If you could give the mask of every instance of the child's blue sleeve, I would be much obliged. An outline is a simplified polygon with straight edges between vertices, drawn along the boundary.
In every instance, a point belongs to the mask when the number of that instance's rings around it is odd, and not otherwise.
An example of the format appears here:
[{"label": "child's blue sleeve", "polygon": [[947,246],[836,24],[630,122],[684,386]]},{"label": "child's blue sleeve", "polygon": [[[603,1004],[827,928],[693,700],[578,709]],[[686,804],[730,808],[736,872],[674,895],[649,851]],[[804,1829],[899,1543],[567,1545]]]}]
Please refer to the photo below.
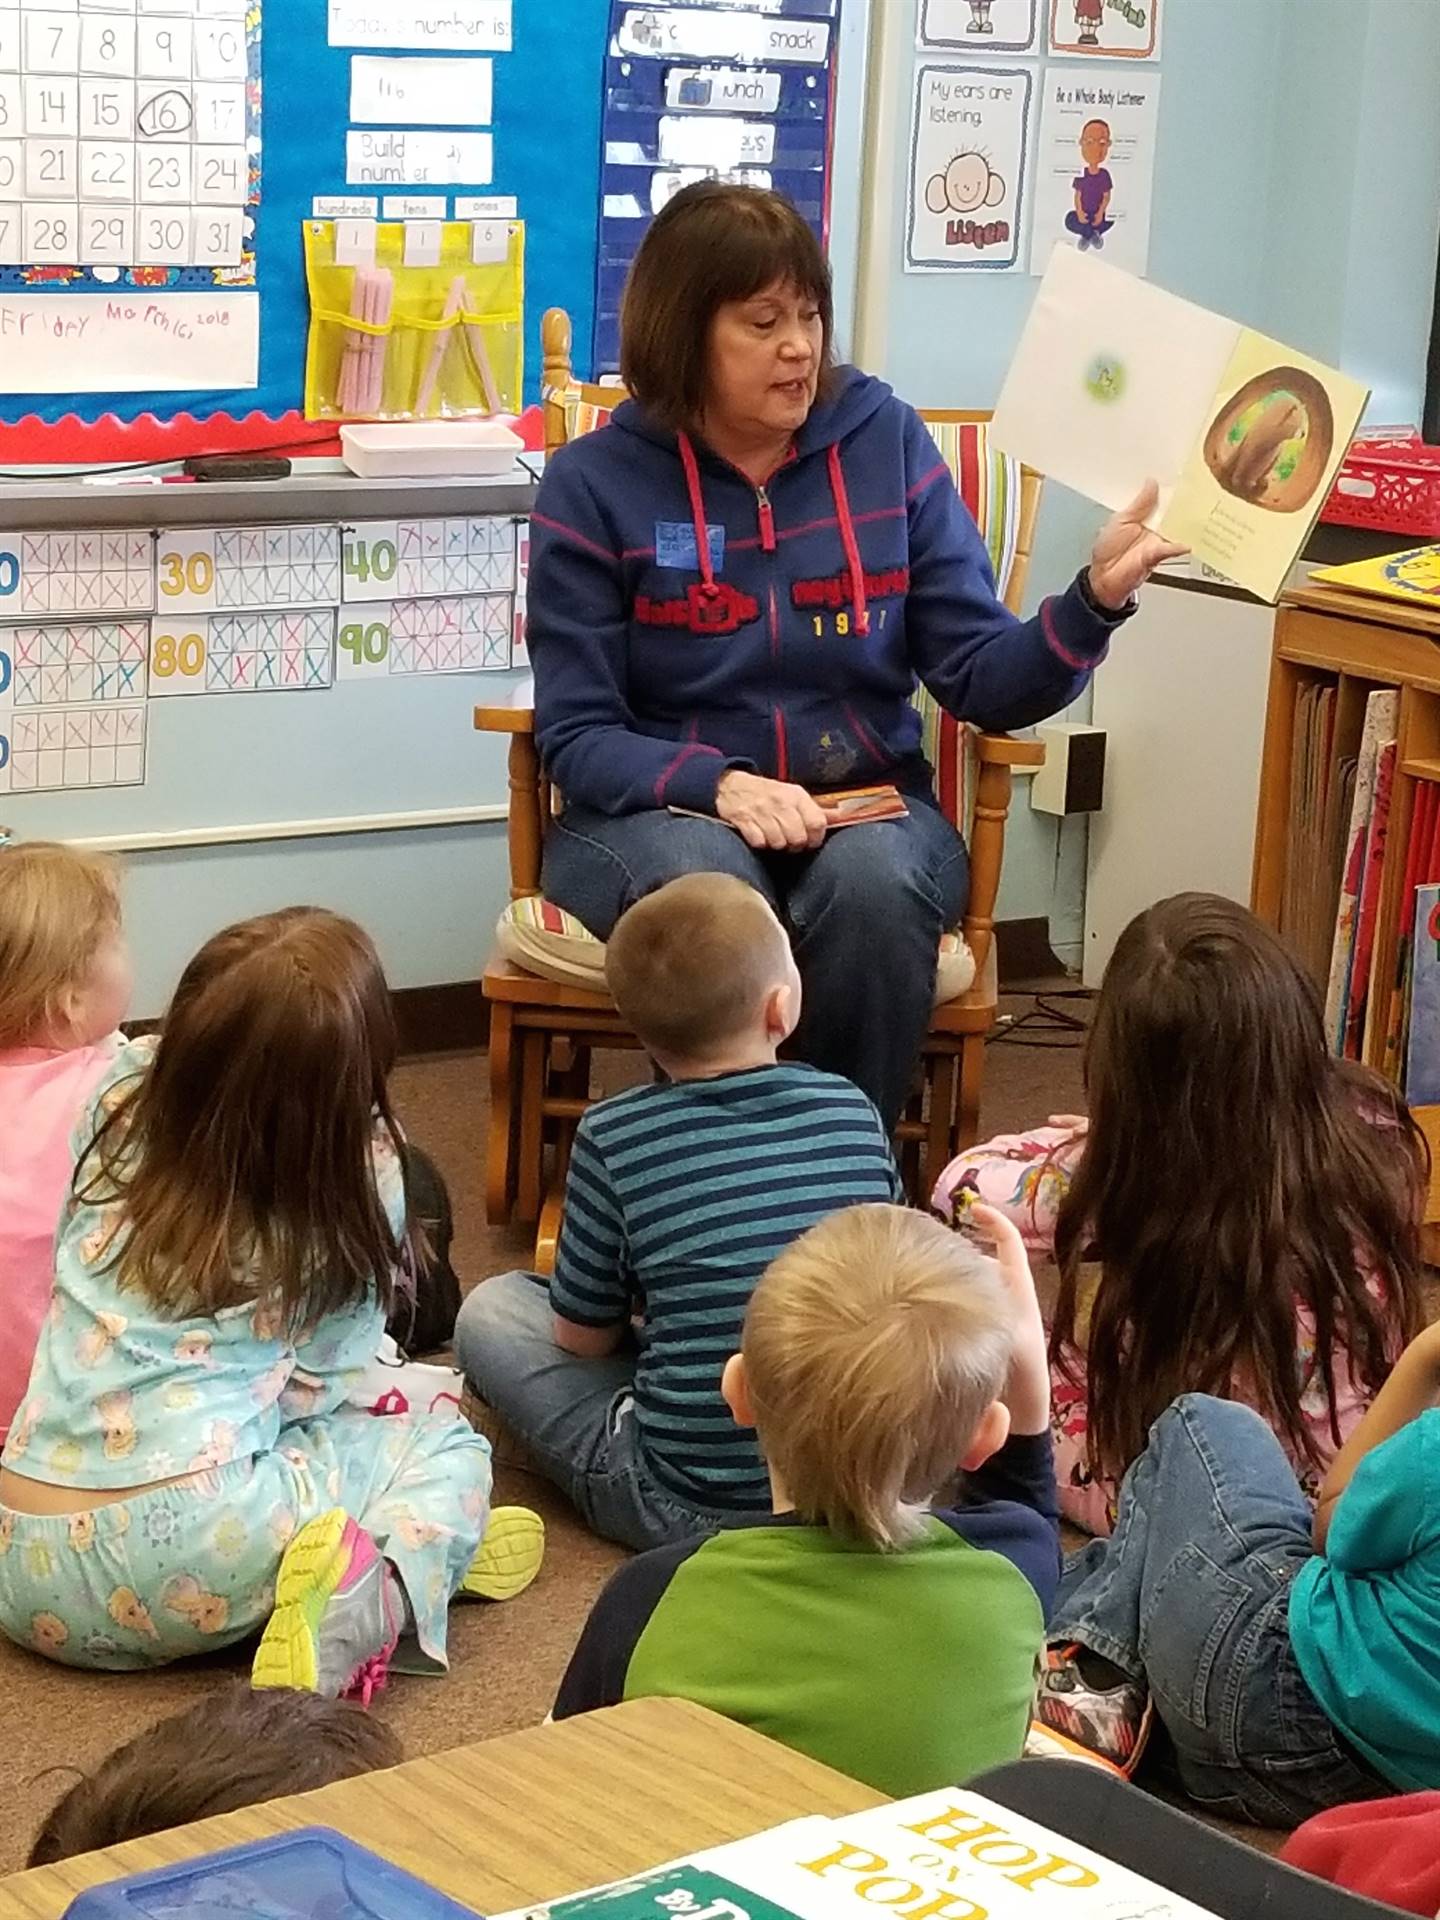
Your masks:
[{"label": "child's blue sleeve", "polygon": [[1440,1410],[1425,1412],[1362,1458],[1332,1515],[1325,1546],[1325,1557],[1336,1570],[1357,1575],[1393,1569],[1440,1539],[1440,1479]]},{"label": "child's blue sleeve", "polygon": [[296,1346],[294,1369],[278,1401],[283,1422],[293,1422],[331,1414],[350,1404],[356,1385],[377,1356],[384,1330],[384,1313],[374,1298],[344,1312],[326,1316],[307,1339]]},{"label": "child's blue sleeve", "polygon": [[550,1293],[551,1305],[557,1316],[583,1326],[608,1329],[625,1321],[631,1310],[631,1289],[626,1268],[626,1238],[623,1219],[603,1157],[583,1119],[577,1129],[567,1176],[564,1211]]}]

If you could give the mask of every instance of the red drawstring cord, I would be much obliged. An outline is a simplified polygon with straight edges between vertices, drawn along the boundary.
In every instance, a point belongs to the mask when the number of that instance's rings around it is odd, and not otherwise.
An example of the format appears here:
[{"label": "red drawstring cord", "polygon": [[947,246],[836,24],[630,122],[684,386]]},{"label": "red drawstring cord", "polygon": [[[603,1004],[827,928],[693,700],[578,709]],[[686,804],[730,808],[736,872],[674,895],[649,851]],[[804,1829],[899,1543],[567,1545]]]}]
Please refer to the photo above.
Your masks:
[{"label": "red drawstring cord", "polygon": [[828,470],[850,577],[852,601],[855,609],[855,631],[862,636],[869,635],[870,625],[862,563],[848,498],[838,444],[832,444],[828,450]]},{"label": "red drawstring cord", "polygon": [[702,579],[701,594],[707,599],[716,598],[719,590],[714,578],[708,533],[708,526],[698,465],[692,443],[688,435],[682,432],[678,436],[678,448],[684,469],[696,535],[698,564]]}]

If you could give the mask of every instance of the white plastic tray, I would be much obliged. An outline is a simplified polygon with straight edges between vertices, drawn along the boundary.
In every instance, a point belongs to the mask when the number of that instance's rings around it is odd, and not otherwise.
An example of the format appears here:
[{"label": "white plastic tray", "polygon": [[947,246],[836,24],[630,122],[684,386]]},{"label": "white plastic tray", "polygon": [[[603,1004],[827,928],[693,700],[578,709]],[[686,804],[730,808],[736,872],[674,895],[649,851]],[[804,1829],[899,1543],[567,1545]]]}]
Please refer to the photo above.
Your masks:
[{"label": "white plastic tray", "polygon": [[365,423],[341,426],[342,457],[347,468],[364,478],[503,475],[513,467],[524,446],[523,439],[500,420],[468,422]]}]

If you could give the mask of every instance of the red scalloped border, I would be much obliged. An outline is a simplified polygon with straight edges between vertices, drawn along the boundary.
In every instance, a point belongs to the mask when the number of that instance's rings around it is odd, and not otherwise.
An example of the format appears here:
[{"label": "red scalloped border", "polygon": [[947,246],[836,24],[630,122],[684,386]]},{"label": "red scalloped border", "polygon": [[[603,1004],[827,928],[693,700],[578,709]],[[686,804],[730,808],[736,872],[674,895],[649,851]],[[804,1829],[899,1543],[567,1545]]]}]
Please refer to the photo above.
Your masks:
[{"label": "red scalloped border", "polygon": [[[127,422],[110,413],[92,422],[71,414],[51,423],[31,414],[13,422],[0,422],[0,467],[61,466],[163,462],[204,454],[266,450],[281,454],[339,455],[339,434],[333,423],[309,421],[297,410],[274,417],[257,411],[238,418],[222,411],[200,419],[186,412],[164,420],[149,412]],[[540,407],[529,407],[516,424],[528,450],[543,450],[543,416]]]}]

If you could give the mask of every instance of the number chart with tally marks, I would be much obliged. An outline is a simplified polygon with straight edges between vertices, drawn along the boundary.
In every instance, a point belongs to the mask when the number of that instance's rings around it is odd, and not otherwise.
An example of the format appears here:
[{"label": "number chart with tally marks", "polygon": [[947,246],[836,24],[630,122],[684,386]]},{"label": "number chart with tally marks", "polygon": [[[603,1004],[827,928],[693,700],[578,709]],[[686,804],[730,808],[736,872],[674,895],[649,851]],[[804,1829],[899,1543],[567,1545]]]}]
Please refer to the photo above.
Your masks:
[{"label": "number chart with tally marks", "polygon": [[157,617],[152,628],[150,691],[153,696],[195,693],[288,692],[328,689],[334,682],[336,612],[332,607],[303,610],[235,613],[175,620]]},{"label": "number chart with tally marks", "polygon": [[0,289],[55,283],[98,291],[116,286],[192,288],[254,285],[253,224],[259,189],[260,122],[259,57],[260,10],[256,0],[0,0]]},{"label": "number chart with tally marks", "polygon": [[0,627],[0,792],[142,784],[145,770],[147,621],[130,622],[62,623],[30,627]]}]

